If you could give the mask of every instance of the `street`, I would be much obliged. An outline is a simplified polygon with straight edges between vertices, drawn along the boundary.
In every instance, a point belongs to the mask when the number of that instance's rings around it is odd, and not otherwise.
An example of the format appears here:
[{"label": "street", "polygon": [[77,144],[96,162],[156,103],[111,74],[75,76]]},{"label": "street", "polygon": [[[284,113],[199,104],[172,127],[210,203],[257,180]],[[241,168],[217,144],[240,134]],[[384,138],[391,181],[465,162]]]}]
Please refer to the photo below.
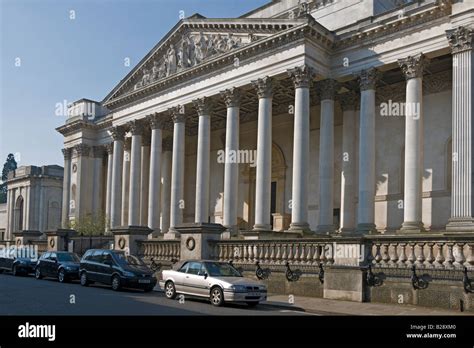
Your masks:
[{"label": "street", "polygon": [[31,276],[19,276],[15,277],[7,273],[2,273],[0,277],[0,315],[246,315],[250,316],[259,315],[317,315],[313,313],[309,313],[262,304],[250,310],[246,305],[226,304],[222,307],[215,307],[205,300],[188,298],[172,300],[168,300],[161,291],[154,291],[150,293],[145,293],[139,290],[123,290],[119,292],[114,292],[108,287],[94,284],[87,287],[81,286],[78,281],[62,284],[51,278],[37,280]]}]

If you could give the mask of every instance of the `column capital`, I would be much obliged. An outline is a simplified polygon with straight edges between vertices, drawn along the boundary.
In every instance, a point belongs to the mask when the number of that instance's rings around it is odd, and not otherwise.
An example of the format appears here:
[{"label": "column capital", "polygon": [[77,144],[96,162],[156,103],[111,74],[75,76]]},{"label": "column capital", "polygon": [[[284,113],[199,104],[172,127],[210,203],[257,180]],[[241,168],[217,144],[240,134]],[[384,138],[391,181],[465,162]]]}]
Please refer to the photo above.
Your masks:
[{"label": "column capital", "polygon": [[335,98],[336,93],[339,87],[339,83],[336,80],[332,79],[326,79],[321,81],[317,82],[317,88],[320,95],[320,99],[323,100],[334,100]]},{"label": "column capital", "polygon": [[62,151],[64,158],[64,160],[70,160],[72,155],[72,148],[70,147],[68,148],[63,148]]},{"label": "column capital", "polygon": [[105,149],[108,155],[114,154],[113,153],[113,142],[109,143],[105,145]]},{"label": "column capital", "polygon": [[162,129],[163,127],[163,122],[162,118],[160,118],[158,113],[154,113],[154,114],[147,116],[147,120],[149,124],[151,129]]},{"label": "column capital", "polygon": [[125,134],[126,132],[124,127],[122,126],[113,126],[109,131],[109,132],[112,137],[114,141],[124,141]]},{"label": "column capital", "polygon": [[80,156],[89,156],[89,155],[91,148],[89,145],[82,143],[74,146],[74,150],[77,155]]},{"label": "column capital", "polygon": [[237,87],[233,87],[231,88],[220,92],[220,93],[223,98],[225,103],[228,108],[231,107],[240,107],[241,95],[240,89],[236,88]]},{"label": "column capital", "polygon": [[311,86],[315,73],[314,74],[314,69],[305,64],[301,66],[290,69],[287,71],[289,76],[293,81],[295,88],[308,88]]},{"label": "column capital", "polygon": [[356,110],[359,101],[359,97],[357,93],[353,91],[349,91],[338,96],[338,100],[340,104],[343,111],[352,110]]},{"label": "column capital", "polygon": [[184,123],[186,120],[186,115],[184,111],[184,106],[180,105],[167,109],[174,123]]},{"label": "column capital", "polygon": [[428,65],[429,59],[422,53],[413,56],[409,56],[406,58],[398,60],[398,63],[407,81],[408,80],[414,78],[420,78],[423,76],[423,72],[424,68]]},{"label": "column capital", "polygon": [[274,79],[268,76],[263,77],[256,80],[251,81],[252,84],[255,89],[258,96],[258,98],[271,98],[273,95],[274,83]]},{"label": "column capital", "polygon": [[127,123],[127,124],[132,135],[143,135],[144,130],[143,123],[137,120],[134,120]]},{"label": "column capital", "polygon": [[171,137],[167,137],[162,140],[162,147],[163,151],[172,151],[173,147],[173,138]]},{"label": "column capital", "polygon": [[468,28],[463,26],[460,26],[455,29],[447,30],[446,32],[447,38],[453,54],[462,52],[468,50],[473,50],[473,41],[474,31],[472,28]]},{"label": "column capital", "polygon": [[99,145],[97,146],[93,146],[92,149],[92,157],[97,158],[103,158],[105,153],[105,147],[103,145]]},{"label": "column capital", "polygon": [[361,91],[370,90],[374,90],[376,87],[377,83],[381,76],[380,72],[376,69],[374,68],[370,68],[372,69],[362,70],[359,74],[359,79],[360,89]]},{"label": "column capital", "polygon": [[202,97],[194,100],[193,101],[194,106],[198,114],[198,116],[210,116],[212,111],[212,107],[213,105],[211,99],[207,97]]}]

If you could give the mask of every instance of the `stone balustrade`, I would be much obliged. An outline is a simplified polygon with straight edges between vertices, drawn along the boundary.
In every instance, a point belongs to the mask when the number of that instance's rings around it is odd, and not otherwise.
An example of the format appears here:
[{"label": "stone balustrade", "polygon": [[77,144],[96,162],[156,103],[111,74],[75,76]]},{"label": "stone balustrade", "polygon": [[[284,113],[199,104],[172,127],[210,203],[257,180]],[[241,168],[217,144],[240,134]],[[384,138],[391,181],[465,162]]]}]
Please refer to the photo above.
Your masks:
[{"label": "stone balustrade", "polygon": [[458,236],[454,237],[436,236],[422,236],[418,238],[412,238],[394,236],[372,237],[372,248],[368,256],[370,262],[378,267],[411,268],[414,264],[417,268],[450,269],[461,269],[466,266],[469,270],[474,269],[474,236]]},{"label": "stone balustrade", "polygon": [[287,261],[291,264],[308,265],[330,264],[334,263],[334,258],[332,252],[332,243],[313,239],[308,240],[304,239],[294,240],[236,240],[211,242],[213,253],[213,258],[217,260],[227,262],[231,261],[242,264],[252,264],[258,261],[263,264],[284,265]]},{"label": "stone balustrade", "polygon": [[153,258],[157,261],[165,261],[180,260],[180,240],[157,240],[151,240],[139,241],[140,247],[140,253],[143,258],[147,261]]}]

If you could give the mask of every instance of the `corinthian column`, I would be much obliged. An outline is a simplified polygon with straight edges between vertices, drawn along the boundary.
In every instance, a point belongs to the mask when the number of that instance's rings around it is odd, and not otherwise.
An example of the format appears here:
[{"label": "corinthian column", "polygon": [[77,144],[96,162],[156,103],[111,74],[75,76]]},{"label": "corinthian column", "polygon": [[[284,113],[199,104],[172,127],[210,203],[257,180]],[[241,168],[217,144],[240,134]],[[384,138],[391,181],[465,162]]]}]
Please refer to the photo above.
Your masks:
[{"label": "corinthian column", "polygon": [[356,164],[355,160],[356,156],[356,116],[357,95],[353,92],[349,92],[341,95],[340,102],[343,113],[342,147],[341,166],[341,215],[340,230],[342,234],[349,234],[355,232],[355,211],[356,171]]},{"label": "corinthian column", "polygon": [[141,158],[141,168],[140,191],[140,226],[148,226],[149,190],[150,161],[150,159],[151,134],[148,130],[142,135]]},{"label": "corinthian column", "polygon": [[333,214],[334,196],[334,100],[338,85],[336,80],[328,79],[318,83],[321,99],[320,135],[319,174],[319,223],[317,229],[317,233],[330,233],[334,232]]},{"label": "corinthian column", "polygon": [[422,190],[423,168],[423,138],[422,79],[424,66],[428,63],[423,53],[416,56],[410,56],[404,59],[400,59],[398,62],[407,81],[406,88],[405,121],[405,151],[404,196],[404,220],[401,230],[405,232],[419,232],[423,230],[422,215]]},{"label": "corinthian column", "polygon": [[131,148],[130,174],[129,203],[129,211],[128,224],[132,226],[138,226],[140,223],[140,191],[141,169],[141,150],[143,129],[142,124],[137,121],[133,121],[128,124],[132,135]]},{"label": "corinthian column", "polygon": [[308,207],[309,151],[310,117],[310,101],[309,88],[314,76],[313,69],[306,65],[292,69],[287,72],[292,79],[295,87],[295,93],[293,151],[293,166],[292,189],[292,214],[290,227],[289,231],[302,232],[309,231],[308,216]]},{"label": "corinthian column", "polygon": [[110,224],[111,228],[115,228],[120,226],[121,218],[121,202],[122,192],[121,188],[122,180],[123,151],[124,138],[125,132],[122,127],[113,127],[110,132],[113,139],[113,158],[111,194],[110,215]]},{"label": "corinthian column", "polygon": [[258,120],[257,151],[256,182],[255,217],[255,221],[254,230],[268,231],[271,230],[271,188],[272,146],[272,108],[273,86],[273,80],[269,77],[265,77],[252,82],[256,90],[259,99]]},{"label": "corinthian column", "polygon": [[176,231],[175,227],[182,223],[184,204],[184,176],[185,154],[185,126],[186,116],[184,113],[184,108],[181,106],[170,109],[170,113],[174,122],[173,143],[172,165],[171,184],[170,220],[170,229],[165,236],[167,239],[179,237],[179,232]]},{"label": "corinthian column", "polygon": [[121,217],[121,226],[128,226],[129,203],[130,183],[130,172],[131,150],[131,138],[127,136],[124,140],[124,152],[123,156],[122,179],[122,194]]},{"label": "corinthian column", "polygon": [[63,228],[67,228],[69,223],[69,214],[70,194],[71,172],[71,164],[72,148],[64,148],[62,150],[64,157],[64,169],[63,188],[62,211],[62,220],[61,218]]},{"label": "corinthian column", "polygon": [[112,180],[113,162],[113,143],[108,143],[105,147],[107,154],[107,175],[106,198],[106,213],[105,211],[107,222],[106,227],[106,231],[110,230],[111,205]]},{"label": "corinthian column", "polygon": [[359,147],[359,168],[358,221],[357,232],[364,234],[377,232],[374,220],[375,200],[375,104],[375,95],[376,83],[380,73],[375,69],[361,71],[360,78],[361,101],[360,106]]},{"label": "corinthian column", "polygon": [[197,155],[196,178],[195,216],[195,223],[204,223],[208,222],[209,212],[209,191],[210,169],[210,119],[211,109],[210,100],[205,97],[194,100],[194,105],[199,115],[198,138]]},{"label": "corinthian column", "polygon": [[166,137],[168,138],[163,139],[162,147],[163,151],[163,156],[161,174],[162,185],[161,208],[161,229],[162,233],[168,233],[170,226],[170,216],[171,194],[171,175],[172,159],[173,139],[170,137]]},{"label": "corinthian column", "polygon": [[160,231],[161,182],[162,140],[162,121],[156,113],[148,118],[151,130],[150,168],[149,173],[149,185],[148,208],[148,227],[153,230],[153,236],[156,237],[159,235]]},{"label": "corinthian column", "polygon": [[452,171],[451,216],[446,227],[448,231],[474,231],[474,221],[472,208],[473,192],[472,179],[473,157],[473,122],[474,98],[473,93],[474,89],[473,80],[473,46],[474,28],[459,27],[455,29],[447,31],[448,40],[452,51],[453,59],[452,116]]},{"label": "corinthian column", "polygon": [[103,214],[103,206],[102,201],[104,189],[103,188],[103,166],[105,150],[104,146],[92,146],[93,164],[93,181],[92,204],[92,211],[96,214],[98,213]]},{"label": "corinthian column", "polygon": [[224,209],[223,224],[231,235],[236,233],[238,230],[237,220],[238,206],[238,169],[239,163],[233,163],[229,159],[229,153],[239,150],[239,134],[240,112],[240,105],[241,95],[239,89],[235,88],[231,88],[221,92],[223,98],[227,107],[226,132],[226,147],[225,151],[226,155],[224,174]]}]

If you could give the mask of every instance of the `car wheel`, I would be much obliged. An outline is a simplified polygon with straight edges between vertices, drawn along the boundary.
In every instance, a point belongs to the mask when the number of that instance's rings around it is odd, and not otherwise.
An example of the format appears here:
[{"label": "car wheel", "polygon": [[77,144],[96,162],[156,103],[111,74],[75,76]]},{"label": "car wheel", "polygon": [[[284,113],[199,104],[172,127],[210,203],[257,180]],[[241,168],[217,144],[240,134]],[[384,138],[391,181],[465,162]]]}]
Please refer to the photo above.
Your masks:
[{"label": "car wheel", "polygon": [[116,291],[120,290],[121,286],[121,281],[119,276],[115,275],[112,278],[112,288],[115,292]]},{"label": "car wheel", "polygon": [[38,266],[35,270],[35,278],[38,279],[38,280],[43,278],[43,275],[42,277],[41,271],[39,267]]},{"label": "car wheel", "polygon": [[259,303],[260,302],[247,302],[247,304],[248,306],[254,308],[252,307],[256,307]]},{"label": "car wheel", "polygon": [[12,272],[13,276],[18,276],[19,272],[18,273],[17,265],[13,265]]},{"label": "car wheel", "polygon": [[220,287],[215,286],[217,287],[212,288],[210,298],[212,305],[217,306],[222,306],[222,305],[224,302],[223,292]]},{"label": "car wheel", "polygon": [[67,282],[67,277],[65,272],[64,269],[60,269],[58,275],[58,279],[60,283],[63,283]]},{"label": "car wheel", "polygon": [[165,296],[169,299],[175,299],[177,294],[176,295],[176,290],[173,282],[171,281],[167,281],[165,285]]},{"label": "car wheel", "polygon": [[88,281],[86,272],[82,272],[80,278],[80,284],[83,286],[87,286],[89,285],[89,281]]}]

